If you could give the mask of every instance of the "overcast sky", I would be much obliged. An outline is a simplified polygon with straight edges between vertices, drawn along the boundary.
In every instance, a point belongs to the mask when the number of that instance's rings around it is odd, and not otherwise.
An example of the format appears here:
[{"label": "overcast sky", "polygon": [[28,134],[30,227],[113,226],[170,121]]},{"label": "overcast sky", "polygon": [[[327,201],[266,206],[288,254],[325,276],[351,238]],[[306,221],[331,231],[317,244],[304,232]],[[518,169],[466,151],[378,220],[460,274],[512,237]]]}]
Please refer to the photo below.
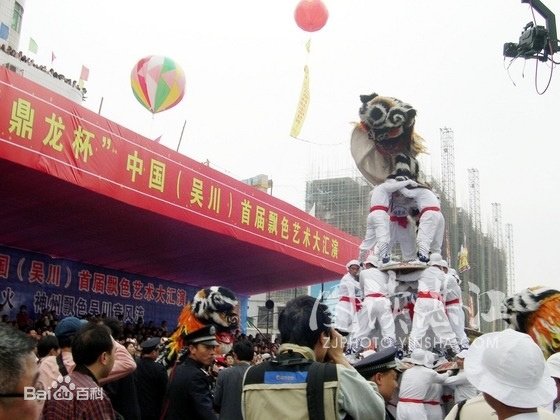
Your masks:
[{"label": "overcast sky", "polygon": [[[535,89],[545,90],[551,67],[541,62],[536,72],[535,60],[504,61],[502,50],[504,42],[517,42],[524,25],[533,19],[529,6],[518,0],[473,1],[469,0],[323,0],[331,13],[326,27],[311,35],[311,51],[308,57],[304,46],[309,36],[294,23],[295,0],[134,1],[126,0],[26,0],[20,49],[25,50],[31,36],[40,47],[35,62],[50,65],[52,51],[57,56],[52,67],[77,80],[82,64],[90,69],[86,107],[96,111],[103,97],[102,115],[152,139],[162,135],[162,144],[176,150],[183,122],[188,121],[179,151],[241,180],[264,172],[274,180],[273,194],[302,208],[306,179],[319,171],[335,173],[354,166],[348,149],[352,122],[358,120],[359,95],[375,92],[408,102],[418,109],[416,129],[426,140],[431,154],[424,169],[437,175],[440,171],[440,127],[450,127],[454,132],[458,204],[467,203],[467,167],[480,170],[480,194],[484,228],[493,202],[501,202],[503,223],[513,223],[517,288],[540,284],[559,286],[551,262],[557,261],[560,224],[557,218],[559,175],[557,165],[560,140],[558,135],[560,74],[553,72],[549,90],[540,96]],[[172,109],[153,116],[136,101],[130,87],[130,71],[138,60],[148,55],[165,55],[175,60],[185,70],[187,85],[184,100]],[[299,141],[289,136],[303,78],[303,66],[309,63],[311,103]],[[560,13],[560,0],[543,1],[553,12]],[[536,14],[538,24],[544,21]]]}]

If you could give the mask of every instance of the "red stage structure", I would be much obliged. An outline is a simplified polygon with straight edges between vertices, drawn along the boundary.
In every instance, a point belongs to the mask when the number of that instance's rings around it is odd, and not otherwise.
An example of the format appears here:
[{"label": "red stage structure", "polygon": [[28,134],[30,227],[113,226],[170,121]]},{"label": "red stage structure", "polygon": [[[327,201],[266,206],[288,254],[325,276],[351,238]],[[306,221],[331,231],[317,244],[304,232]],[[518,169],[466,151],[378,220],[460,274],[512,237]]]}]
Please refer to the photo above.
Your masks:
[{"label": "red stage structure", "polygon": [[92,112],[6,69],[0,68],[0,244],[7,246],[199,287],[222,284],[238,293],[249,294],[311,284],[338,278],[345,271],[344,264],[357,255],[359,240],[326,224],[290,205],[163,146]]}]

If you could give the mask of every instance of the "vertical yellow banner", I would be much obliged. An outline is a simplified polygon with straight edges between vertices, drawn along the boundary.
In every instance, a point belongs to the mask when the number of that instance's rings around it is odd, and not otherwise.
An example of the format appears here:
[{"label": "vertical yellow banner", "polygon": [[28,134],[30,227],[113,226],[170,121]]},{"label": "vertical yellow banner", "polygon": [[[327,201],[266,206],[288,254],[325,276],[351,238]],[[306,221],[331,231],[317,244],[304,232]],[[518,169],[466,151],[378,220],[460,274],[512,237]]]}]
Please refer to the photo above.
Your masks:
[{"label": "vertical yellow banner", "polygon": [[307,64],[304,68],[304,78],[299,100],[298,105],[292,126],[290,133],[290,136],[296,138],[298,137],[304,122],[308,108],[310,99],[309,82],[309,70]]},{"label": "vertical yellow banner", "polygon": [[461,273],[466,271],[470,269],[470,266],[468,260],[468,252],[467,248],[462,245],[458,254],[458,271]]}]

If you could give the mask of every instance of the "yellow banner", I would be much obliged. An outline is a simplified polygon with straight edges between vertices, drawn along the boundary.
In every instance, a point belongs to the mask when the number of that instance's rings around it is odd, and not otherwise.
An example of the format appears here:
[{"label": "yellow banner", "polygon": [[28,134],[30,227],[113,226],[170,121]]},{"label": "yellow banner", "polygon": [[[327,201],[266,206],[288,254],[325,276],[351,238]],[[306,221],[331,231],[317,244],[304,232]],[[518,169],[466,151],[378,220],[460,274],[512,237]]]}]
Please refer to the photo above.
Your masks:
[{"label": "yellow banner", "polygon": [[468,260],[468,252],[467,248],[462,245],[458,254],[458,271],[461,273],[466,271],[470,269],[470,266]]},{"label": "yellow banner", "polygon": [[290,136],[296,138],[298,137],[304,122],[308,108],[310,99],[309,82],[309,70],[307,64],[304,68],[304,78],[299,100],[297,109],[292,126],[290,133]]}]

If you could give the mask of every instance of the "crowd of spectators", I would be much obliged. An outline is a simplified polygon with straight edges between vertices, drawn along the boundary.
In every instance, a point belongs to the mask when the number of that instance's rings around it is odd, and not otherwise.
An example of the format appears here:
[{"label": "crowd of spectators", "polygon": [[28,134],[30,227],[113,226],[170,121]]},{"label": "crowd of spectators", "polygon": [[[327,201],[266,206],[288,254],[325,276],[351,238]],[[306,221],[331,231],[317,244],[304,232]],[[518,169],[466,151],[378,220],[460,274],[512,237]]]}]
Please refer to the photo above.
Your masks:
[{"label": "crowd of spectators", "polygon": [[[57,316],[55,311],[46,309],[38,316],[34,319],[30,316],[27,305],[21,305],[14,318],[10,319],[9,315],[5,314],[1,315],[0,322],[12,325],[32,337],[38,340],[46,336],[54,336],[54,330],[61,317]],[[144,322],[140,317],[136,323],[126,322],[122,322],[122,334],[115,339],[123,344],[133,355],[140,351],[140,344],[149,338],[154,337],[169,337],[173,332],[173,328],[169,329],[167,322],[165,320],[158,323],[151,321]],[[280,344],[278,338],[273,341],[267,338],[266,334],[247,335],[240,333],[236,335],[236,340],[247,340],[252,343],[255,354],[255,362],[259,362],[274,357]],[[107,319],[106,314],[96,315],[91,315],[85,316],[85,319],[94,321]],[[225,363],[225,354],[221,357],[218,357],[218,364]],[[118,316],[119,320],[122,321],[122,316]]]},{"label": "crowd of spectators", "polygon": [[87,99],[86,98],[87,89],[84,87],[80,87],[80,83],[75,80],[66,77],[62,74],[55,71],[53,68],[47,69],[48,66],[36,64],[32,58],[27,56],[21,51],[17,51],[8,45],[3,44],[0,46],[0,50],[6,54],[11,56],[47,74],[66,83],[81,92],[83,100]]}]

